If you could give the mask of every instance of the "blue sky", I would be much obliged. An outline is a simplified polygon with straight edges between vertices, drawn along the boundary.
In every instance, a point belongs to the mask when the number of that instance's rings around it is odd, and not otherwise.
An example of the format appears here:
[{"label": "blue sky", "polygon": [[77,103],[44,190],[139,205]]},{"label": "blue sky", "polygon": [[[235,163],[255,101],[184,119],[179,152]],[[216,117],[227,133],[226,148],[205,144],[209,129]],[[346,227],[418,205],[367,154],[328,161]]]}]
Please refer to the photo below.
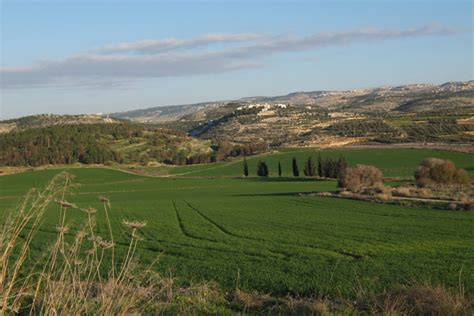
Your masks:
[{"label": "blue sky", "polygon": [[1,119],[40,113],[81,113],[114,112],[155,106],[237,98],[258,95],[278,95],[296,91],[333,90],[424,82],[433,83],[473,79],[473,9],[471,1],[189,1],[105,1],[1,1]]}]

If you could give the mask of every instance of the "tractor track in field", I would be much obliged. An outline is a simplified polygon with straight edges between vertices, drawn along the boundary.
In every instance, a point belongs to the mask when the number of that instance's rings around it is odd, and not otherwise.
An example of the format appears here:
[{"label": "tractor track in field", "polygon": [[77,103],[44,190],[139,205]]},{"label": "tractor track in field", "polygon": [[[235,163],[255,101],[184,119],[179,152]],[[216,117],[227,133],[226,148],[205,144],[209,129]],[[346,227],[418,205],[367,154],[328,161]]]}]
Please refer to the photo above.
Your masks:
[{"label": "tractor track in field", "polygon": [[[225,228],[218,224],[200,211],[195,207],[185,200],[183,200],[189,207],[197,212],[202,218],[206,220],[212,224],[221,231],[229,236],[241,239],[245,239],[253,241],[268,243],[269,241],[265,239],[248,237],[237,234],[231,232]],[[316,250],[319,252],[323,251],[328,253],[337,254],[355,259],[362,259],[367,255],[362,255],[352,252],[340,250],[333,250],[322,248],[320,248],[309,245],[296,244],[292,243],[280,242],[280,244],[292,247],[308,248]],[[286,257],[290,257],[294,254],[288,253],[284,253]],[[312,256],[316,256],[316,254],[309,254]]]},{"label": "tractor track in field", "polygon": [[[254,253],[235,251],[223,249],[201,246],[190,244],[175,242],[156,238],[150,233],[144,233],[149,237],[153,240],[151,241],[164,245],[179,248],[185,248],[197,250],[203,250],[212,252],[219,253],[234,255],[244,255],[252,258],[259,259],[266,259],[270,258],[277,259],[281,259],[284,257],[281,255],[276,256],[274,255],[265,255]],[[194,259],[196,259],[191,256],[187,256],[180,252],[172,250],[167,250],[163,246],[163,253],[167,255],[170,254],[176,256],[184,257]],[[153,247],[146,248],[155,252],[160,250]],[[223,245],[220,243],[215,242],[211,243]],[[230,244],[223,244],[228,245]]]},{"label": "tractor track in field", "polygon": [[[218,244],[230,245],[235,246],[239,244],[212,239],[205,238],[193,235],[188,232],[185,227],[181,217],[179,214],[179,210],[176,206],[176,202],[172,200],[173,208],[174,208],[179,225],[180,229],[184,236],[197,240],[215,243]],[[202,218],[210,223],[214,226],[221,232],[228,236],[244,239],[254,240],[261,241],[265,240],[259,240],[250,238],[240,237],[236,235],[229,232],[226,232],[227,230],[208,218],[199,211],[191,206],[185,201],[191,209],[197,212]],[[282,257],[286,257],[287,253],[277,252],[267,249],[271,253],[277,257],[281,258]]]},{"label": "tractor track in field", "polygon": [[176,217],[181,233],[185,236],[189,238],[195,239],[203,241],[213,242],[220,243],[218,240],[205,238],[197,236],[194,235],[188,232],[184,225],[182,218],[179,213],[179,211],[174,200],[173,199],[172,203],[176,216]]},{"label": "tractor track in field", "polygon": [[223,233],[229,236],[237,238],[250,240],[257,241],[262,241],[267,242],[267,240],[258,238],[255,238],[244,236],[237,234],[231,232],[221,225],[216,222],[205,215],[198,209],[185,200],[183,200],[188,206],[190,208],[196,212],[198,214],[205,220],[211,224]]},{"label": "tractor track in field", "polygon": [[[219,231],[225,235],[234,238],[252,241],[253,242],[262,242],[267,243],[268,241],[264,239],[248,237],[237,234],[231,232],[221,225],[217,223],[204,214],[185,200],[183,201],[189,208],[196,212],[199,216],[212,225]],[[277,257],[289,257],[293,255],[290,253],[284,252],[271,250],[267,248],[265,249],[272,254]],[[232,243],[217,241],[207,240],[213,242],[235,246],[239,243]],[[174,200],[173,205],[177,213],[177,209]]]},{"label": "tractor track in field", "polygon": [[[209,242],[221,245],[228,245],[237,246],[238,244],[221,241],[218,240],[205,238],[193,235],[188,232],[185,227],[181,217],[179,214],[179,211],[174,200],[173,199],[172,203],[180,229],[181,233],[186,237],[196,240],[202,241]],[[235,253],[238,254],[243,254],[240,252],[235,252],[226,250],[216,249],[204,247],[199,247],[189,246],[187,247],[201,248],[207,250]],[[274,255],[277,258],[287,257],[286,253],[275,252],[267,249],[267,251]],[[268,257],[245,252],[242,253],[249,256],[251,256],[263,258]],[[155,239],[157,242],[157,238],[152,238]]]}]

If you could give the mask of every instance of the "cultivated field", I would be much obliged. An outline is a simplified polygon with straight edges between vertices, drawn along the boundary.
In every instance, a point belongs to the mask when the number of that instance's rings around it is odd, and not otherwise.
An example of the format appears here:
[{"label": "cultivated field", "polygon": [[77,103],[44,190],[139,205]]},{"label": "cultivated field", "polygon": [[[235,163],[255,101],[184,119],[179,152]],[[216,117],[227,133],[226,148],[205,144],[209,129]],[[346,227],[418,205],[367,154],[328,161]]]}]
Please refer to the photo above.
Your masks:
[{"label": "cultivated field", "polygon": [[[455,212],[390,205],[325,197],[297,196],[302,192],[335,190],[336,181],[319,181],[308,179],[276,178],[276,164],[281,160],[285,175],[289,175],[291,157],[296,156],[300,161],[300,172],[309,150],[293,150],[264,157],[269,164],[271,177],[267,179],[241,178],[242,163],[236,162],[174,168],[169,171],[182,176],[161,178],[139,176],[119,171],[96,168],[72,168],[67,171],[76,176],[74,182],[80,184],[67,200],[84,207],[91,206],[101,210],[100,195],[108,196],[112,202],[111,219],[119,251],[126,252],[129,236],[122,224],[122,219],[147,221],[147,225],[141,232],[144,239],[139,245],[138,256],[145,265],[159,257],[158,269],[189,280],[215,280],[225,289],[240,288],[276,294],[312,295],[316,293],[337,297],[354,297],[357,291],[379,291],[397,284],[418,283],[440,284],[455,288],[462,284],[471,295],[474,290],[474,214],[470,212]],[[378,165],[387,176],[410,177],[421,159],[428,157],[449,158],[472,174],[474,170],[474,160],[470,154],[422,150],[361,150],[343,151],[333,150],[322,154],[337,157],[343,152],[350,164],[365,163]],[[29,188],[42,185],[62,170],[53,169],[16,174],[0,177],[0,208],[3,214],[14,207]],[[58,207],[52,207],[37,237],[33,243],[33,261],[40,261],[49,242],[57,235]],[[71,226],[80,226],[85,215],[71,208],[69,215]],[[103,214],[99,211],[98,227],[107,238],[107,228]],[[251,173],[255,172],[256,157],[248,159]],[[218,178],[223,175],[236,178]]]},{"label": "cultivated field", "polygon": [[[458,167],[466,169],[472,175],[474,175],[474,170],[473,155],[458,152],[424,149],[334,149],[326,150],[306,149],[287,149],[276,152],[246,158],[249,165],[250,176],[255,176],[257,163],[260,159],[265,160],[269,167],[271,177],[277,176],[278,162],[281,162],[283,171],[282,175],[286,177],[292,176],[291,165],[292,158],[294,157],[298,160],[300,172],[302,174],[304,163],[310,155],[315,163],[319,153],[323,158],[327,157],[338,158],[342,155],[345,157],[350,165],[359,164],[364,164],[373,165],[379,168],[383,172],[385,177],[412,177],[421,160],[428,157],[433,157],[452,160]],[[242,158],[237,158],[229,162],[220,162],[198,165],[193,165],[174,167],[148,167],[138,168],[150,173],[167,174],[176,176],[193,177],[238,177],[242,176]]]}]

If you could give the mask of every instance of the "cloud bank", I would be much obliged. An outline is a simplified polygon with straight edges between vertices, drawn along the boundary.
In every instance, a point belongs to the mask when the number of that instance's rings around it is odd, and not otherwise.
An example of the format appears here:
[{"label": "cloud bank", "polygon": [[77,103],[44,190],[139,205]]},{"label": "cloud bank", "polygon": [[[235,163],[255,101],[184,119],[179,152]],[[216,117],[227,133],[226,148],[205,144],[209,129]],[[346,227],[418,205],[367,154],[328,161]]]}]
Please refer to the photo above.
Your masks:
[{"label": "cloud bank", "polygon": [[356,29],[343,32],[327,33],[318,33],[301,37],[281,35],[277,36],[249,33],[223,34],[211,34],[189,39],[153,39],[113,44],[62,59],[38,61],[31,66],[4,68],[0,70],[0,85],[2,89],[35,87],[42,86],[74,85],[83,86],[89,83],[94,85],[139,79],[214,74],[261,66],[266,57],[277,54],[315,50],[327,47],[354,43],[429,36],[446,36],[471,31],[436,25],[422,27],[407,29],[378,29],[374,28]]}]

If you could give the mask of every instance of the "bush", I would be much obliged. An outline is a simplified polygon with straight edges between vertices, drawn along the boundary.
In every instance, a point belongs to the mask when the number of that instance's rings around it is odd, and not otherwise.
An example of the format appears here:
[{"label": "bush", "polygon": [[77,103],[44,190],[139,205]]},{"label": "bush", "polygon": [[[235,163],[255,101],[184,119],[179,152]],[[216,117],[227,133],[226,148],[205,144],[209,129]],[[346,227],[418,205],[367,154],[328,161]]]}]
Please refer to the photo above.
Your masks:
[{"label": "bush", "polygon": [[358,192],[364,189],[372,187],[377,186],[383,185],[383,175],[381,171],[377,168],[373,166],[367,165],[357,165],[353,167],[346,168],[344,173],[340,177],[338,183],[339,186],[353,192]]},{"label": "bush", "polygon": [[402,186],[395,188],[393,193],[394,193],[395,196],[404,197],[409,197],[411,196],[411,192],[410,188]]},{"label": "bush", "polygon": [[470,180],[468,173],[463,169],[457,169],[453,162],[449,160],[445,160],[436,158],[428,158],[423,160],[417,169],[415,173],[415,177],[417,185],[421,187],[426,187],[438,184],[468,184]]}]

